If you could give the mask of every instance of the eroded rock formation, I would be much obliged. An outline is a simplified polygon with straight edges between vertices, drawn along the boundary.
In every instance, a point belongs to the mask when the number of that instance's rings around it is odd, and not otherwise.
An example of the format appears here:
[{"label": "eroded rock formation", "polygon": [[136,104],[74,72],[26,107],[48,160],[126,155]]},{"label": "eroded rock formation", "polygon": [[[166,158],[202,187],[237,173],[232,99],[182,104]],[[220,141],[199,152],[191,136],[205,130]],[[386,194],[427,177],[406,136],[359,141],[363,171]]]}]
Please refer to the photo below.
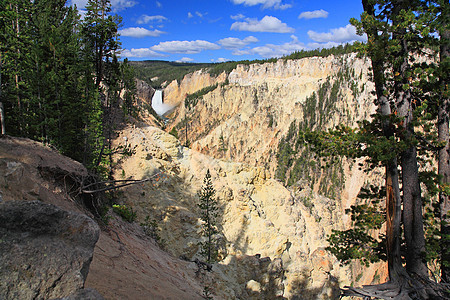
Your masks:
[{"label": "eroded rock formation", "polygon": [[0,204],[0,298],[9,299],[48,299],[69,296],[83,288],[89,269],[93,254],[94,247],[99,237],[99,227],[93,220],[82,214],[65,211],[51,204],[45,204],[39,201],[5,201]]}]

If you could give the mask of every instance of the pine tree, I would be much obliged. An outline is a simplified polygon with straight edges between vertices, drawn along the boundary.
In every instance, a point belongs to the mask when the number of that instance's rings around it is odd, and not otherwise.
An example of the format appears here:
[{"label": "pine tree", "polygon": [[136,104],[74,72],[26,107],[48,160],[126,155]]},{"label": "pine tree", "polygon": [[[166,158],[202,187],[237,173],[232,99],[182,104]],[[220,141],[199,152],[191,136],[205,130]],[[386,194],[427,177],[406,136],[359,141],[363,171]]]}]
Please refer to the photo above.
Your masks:
[{"label": "pine tree", "polygon": [[215,198],[215,190],[212,184],[211,177],[209,169],[208,169],[205,176],[201,190],[198,194],[200,202],[198,205],[201,211],[201,220],[203,221],[202,228],[202,233],[205,238],[206,236],[206,241],[199,243],[201,247],[201,254],[205,257],[207,262],[211,263],[217,260],[218,251],[214,235],[218,233],[216,226],[217,211],[218,209],[217,205],[217,201]]},{"label": "pine tree", "polygon": [[[344,231],[335,231],[330,237],[330,250],[342,259],[362,258],[369,245],[373,247],[369,255],[374,255],[373,260],[384,258],[388,261],[389,281],[381,286],[368,286],[361,289],[353,288],[347,290],[346,295],[386,297],[391,296],[416,298],[447,297],[445,288],[429,280],[426,260],[429,256],[426,245],[423,212],[423,193],[421,183],[427,187],[426,192],[432,196],[439,182],[433,180],[437,175],[419,167],[430,165],[432,155],[449,142],[436,139],[438,112],[445,102],[442,98],[442,85],[435,86],[436,78],[448,78],[439,71],[442,67],[436,59],[439,45],[448,43],[448,39],[437,34],[443,26],[448,29],[448,24],[441,19],[448,19],[448,2],[434,1],[378,1],[362,0],[364,11],[360,21],[351,20],[360,33],[367,33],[368,43],[360,48],[372,59],[372,72],[375,89],[377,112],[371,120],[363,120],[356,130],[343,126],[327,132],[305,133],[305,137],[317,152],[327,155],[345,155],[352,158],[365,157],[368,170],[380,165],[385,168],[385,179],[384,196],[386,203],[384,211],[377,211],[376,206],[379,200],[351,208],[355,228]],[[386,241],[375,241],[366,230],[380,229],[382,222],[372,220],[377,214],[386,216]],[[442,250],[448,249],[448,239],[445,235],[440,238]],[[448,96],[448,84],[443,94]]]}]

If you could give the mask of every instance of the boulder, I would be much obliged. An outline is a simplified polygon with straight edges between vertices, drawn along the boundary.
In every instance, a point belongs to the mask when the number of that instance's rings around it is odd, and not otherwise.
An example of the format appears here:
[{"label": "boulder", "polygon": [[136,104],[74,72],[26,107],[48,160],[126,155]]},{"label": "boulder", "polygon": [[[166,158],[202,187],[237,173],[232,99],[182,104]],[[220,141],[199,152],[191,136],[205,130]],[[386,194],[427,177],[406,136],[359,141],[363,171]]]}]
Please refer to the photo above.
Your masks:
[{"label": "boulder", "polygon": [[94,221],[85,215],[63,210],[51,204],[46,204],[39,201],[6,201],[0,203],[0,299],[47,299],[68,297],[77,293],[83,288],[93,255],[94,247],[99,237],[99,227]]}]

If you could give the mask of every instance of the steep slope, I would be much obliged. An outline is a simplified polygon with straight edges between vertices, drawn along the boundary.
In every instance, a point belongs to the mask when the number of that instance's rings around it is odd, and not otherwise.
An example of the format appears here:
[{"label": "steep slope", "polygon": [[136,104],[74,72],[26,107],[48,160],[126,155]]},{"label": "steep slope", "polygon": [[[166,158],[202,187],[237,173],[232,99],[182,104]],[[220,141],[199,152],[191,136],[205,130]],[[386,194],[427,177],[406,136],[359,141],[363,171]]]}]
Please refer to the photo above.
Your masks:
[{"label": "steep slope", "polygon": [[[202,299],[202,285],[197,282],[195,275],[195,264],[178,259],[161,250],[152,239],[145,235],[139,225],[126,223],[110,211],[109,225],[101,230],[99,240],[95,246],[93,260],[84,286],[97,289],[106,299]],[[35,201],[53,204],[65,210],[93,217],[76,198],[72,197],[76,187],[74,180],[88,176],[86,169],[79,163],[61,155],[54,150],[27,139],[2,136],[0,142],[0,203],[16,201],[33,203]],[[41,246],[42,255],[48,255],[49,259],[62,270],[75,268],[75,264],[67,267],[64,262],[69,263],[69,258],[77,252],[69,249],[70,254],[52,253],[61,256],[55,258],[44,252],[54,248],[56,243],[51,241],[48,232],[37,235],[42,239],[52,243],[49,247]],[[72,227],[73,237],[69,232],[57,233],[63,238],[71,241],[73,248],[77,237],[82,236],[78,231],[87,231],[83,228]],[[51,287],[47,288],[46,292],[54,296],[67,296],[61,292],[60,285],[68,281],[62,277]],[[33,266],[21,273],[21,268],[14,268],[18,279],[23,278],[23,286],[31,285],[26,276],[32,276]],[[40,278],[33,278],[34,281],[49,280],[38,285],[44,287],[53,282],[48,279],[59,274],[53,271]],[[43,220],[25,223],[20,226],[38,224],[43,221],[48,226],[58,226],[56,218],[49,221]],[[31,259],[28,263],[40,259],[35,252],[29,253],[20,253],[23,260],[28,254]],[[4,273],[1,269],[2,276],[14,276],[10,273]],[[48,228],[48,230],[58,232],[59,228]],[[23,288],[19,291],[24,295],[27,289]],[[22,233],[30,239],[30,233]],[[34,232],[45,231],[43,227]],[[84,226],[90,222],[83,221]],[[2,235],[1,241],[7,237]],[[64,219],[70,220],[65,214]],[[22,238],[22,244],[27,239]],[[21,251],[27,249],[22,246]],[[58,287],[59,291],[52,291]],[[2,224],[7,224],[3,219]]]},{"label": "steep slope", "polygon": [[[355,53],[338,56],[317,57],[294,60],[279,60],[275,63],[240,65],[227,76],[217,88],[198,99],[196,105],[189,109],[181,104],[168,125],[169,129],[176,127],[182,143],[186,143],[186,136],[191,144],[192,149],[211,156],[245,163],[265,168],[272,178],[279,178],[284,182],[294,183],[300,180],[310,185],[314,191],[338,200],[344,209],[354,202],[361,186],[367,182],[367,176],[357,168],[357,164],[344,160],[327,170],[321,169],[314,154],[307,151],[296,137],[298,128],[309,130],[331,128],[339,124],[355,126],[357,121],[370,117],[374,110],[372,90],[374,85],[369,81],[369,61],[364,58],[358,58]],[[199,72],[194,76],[186,78],[186,84],[182,82],[180,86],[184,86],[195,78],[200,77],[199,82],[210,82],[210,75]],[[170,89],[164,92],[166,98],[177,98],[180,104],[185,98],[177,92],[173,95]],[[281,143],[289,143],[287,162],[283,164]],[[205,85],[192,84],[199,88]]]},{"label": "steep slope", "polygon": [[205,272],[198,276],[205,286],[209,287],[219,299],[272,299],[277,296],[293,299],[307,295],[307,299],[336,297],[338,284],[349,284],[356,276],[362,282],[371,282],[377,271],[380,277],[386,276],[375,268],[365,270],[363,275],[360,269],[340,266],[338,261],[324,250],[327,235],[334,229],[342,229],[344,224],[343,212],[339,202],[317,195],[306,184],[287,189],[276,180],[271,179],[266,169],[241,163],[215,159],[182,146],[176,138],[155,127],[125,128],[116,140],[119,145],[127,143],[137,150],[134,156],[122,160],[115,178],[154,179],[141,185],[130,186],[123,190],[123,202],[135,210],[141,223],[147,216],[158,224],[166,249],[175,256],[191,261],[199,257],[199,247],[201,224],[196,192],[200,189],[206,170],[210,170],[220,207],[219,220],[219,243],[221,262],[214,265],[212,273]]}]

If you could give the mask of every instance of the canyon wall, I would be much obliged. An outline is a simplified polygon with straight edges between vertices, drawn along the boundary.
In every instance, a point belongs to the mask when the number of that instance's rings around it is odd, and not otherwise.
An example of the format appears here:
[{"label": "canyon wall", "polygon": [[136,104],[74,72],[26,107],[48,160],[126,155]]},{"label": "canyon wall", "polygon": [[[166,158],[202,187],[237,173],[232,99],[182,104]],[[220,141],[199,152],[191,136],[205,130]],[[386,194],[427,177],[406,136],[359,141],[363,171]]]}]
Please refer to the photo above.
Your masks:
[{"label": "canyon wall", "polygon": [[325,251],[327,235],[334,229],[345,229],[344,213],[339,202],[319,195],[306,186],[297,185],[288,189],[276,180],[270,178],[268,171],[261,167],[252,167],[244,163],[216,159],[185,147],[173,136],[155,127],[148,126],[124,129],[117,140],[118,145],[127,143],[137,150],[134,156],[120,160],[120,167],[116,173],[115,178],[154,179],[140,185],[124,188],[121,200],[136,212],[140,223],[148,218],[157,222],[164,248],[174,256],[190,261],[201,259],[199,243],[202,238],[198,195],[206,170],[210,170],[219,208],[218,220],[219,263],[214,264],[213,271],[199,276],[204,285],[208,286],[219,299],[272,299],[276,296],[282,296],[288,299],[334,299],[338,294],[338,285],[370,283],[377,277],[383,279],[386,275],[379,264],[369,269],[358,266],[341,266],[337,259]]},{"label": "canyon wall", "polygon": [[[215,90],[203,96],[194,107],[189,110],[183,105],[179,105],[168,126],[177,128],[182,143],[188,138],[192,149],[216,158],[240,162],[267,170],[274,179],[278,165],[277,159],[278,145],[288,132],[292,122],[307,124],[307,129],[328,129],[340,124],[355,126],[358,121],[369,117],[376,110],[373,101],[373,83],[369,81],[369,71],[370,61],[365,58],[360,58],[354,53],[341,56],[331,56],[324,58],[315,57],[296,60],[279,60],[274,63],[240,65],[228,75],[224,82],[229,83],[218,85]],[[358,169],[357,164],[343,160],[336,176],[344,178],[338,187],[340,192],[336,196],[344,209],[354,202],[360,188],[367,180],[367,176]],[[181,86],[188,85],[196,77],[201,84],[192,85],[202,89],[207,82],[212,83],[209,73],[199,72],[182,81]],[[315,174],[316,182],[312,187],[315,192],[322,192],[320,185],[334,183],[324,182],[324,178],[330,176],[319,170]],[[167,98],[179,97],[169,90],[164,92]],[[325,99],[311,103],[312,94]],[[182,104],[184,98],[180,97],[177,101]],[[305,153],[313,159],[312,154]]]},{"label": "canyon wall", "polygon": [[[138,179],[156,176],[162,180],[140,187],[130,187],[125,192],[124,201],[135,208],[140,219],[149,216],[160,224],[162,236],[170,253],[191,261],[200,257],[198,243],[201,239],[201,223],[199,216],[197,193],[208,168],[211,172],[220,208],[219,219],[220,260],[207,282],[219,299],[269,299],[280,296],[290,299],[327,299],[336,297],[338,285],[371,283],[386,279],[386,270],[379,264],[366,269],[357,263],[350,266],[341,266],[337,260],[325,250],[327,236],[335,229],[345,229],[350,222],[344,210],[354,203],[360,188],[371,178],[380,178],[376,170],[368,175],[359,170],[357,162],[342,160],[340,193],[331,198],[320,194],[320,184],[311,184],[305,180],[299,180],[287,188],[284,183],[276,179],[278,146],[285,138],[294,123],[305,129],[328,129],[340,124],[355,126],[357,121],[367,118],[375,111],[372,93],[373,85],[369,80],[369,61],[351,54],[337,57],[312,58],[239,66],[229,74],[214,78],[202,70],[187,76],[180,84],[173,82],[164,91],[165,101],[178,106],[171,116],[166,130],[177,129],[180,140],[154,127],[143,127],[123,130],[117,142],[136,145],[137,154],[121,163],[121,176]],[[216,89],[201,96],[191,106],[184,105],[185,95],[216,84]],[[316,175],[324,182],[328,175],[324,172]],[[186,136],[191,144],[190,148],[184,147]]]}]

